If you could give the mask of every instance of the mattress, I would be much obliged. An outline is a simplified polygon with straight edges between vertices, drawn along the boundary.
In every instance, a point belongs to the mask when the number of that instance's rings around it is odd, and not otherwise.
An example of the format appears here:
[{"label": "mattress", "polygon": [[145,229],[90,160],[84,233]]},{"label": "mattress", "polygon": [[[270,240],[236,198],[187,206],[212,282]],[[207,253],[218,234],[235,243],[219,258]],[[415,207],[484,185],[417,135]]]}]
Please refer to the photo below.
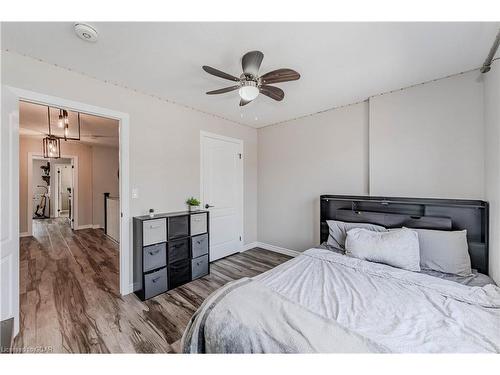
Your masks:
[{"label": "mattress", "polygon": [[[496,285],[493,279],[492,279],[487,275],[480,273],[476,270],[472,269],[472,275],[468,276],[462,276],[440,272],[439,271],[429,270],[424,269],[418,272],[420,273],[459,283],[464,285],[481,287],[490,284]],[[318,248],[329,250],[339,254],[344,254],[345,252],[341,249],[336,248],[331,246],[325,242],[318,246]]]},{"label": "mattress", "polygon": [[190,353],[296,353],[327,352],[381,352],[414,353],[500,352],[500,289],[492,283],[481,287],[464,285],[458,282],[345,256],[333,251],[317,248],[308,250],[291,260],[254,278],[238,280],[218,290],[205,301],[191,320],[182,339],[183,352]]}]

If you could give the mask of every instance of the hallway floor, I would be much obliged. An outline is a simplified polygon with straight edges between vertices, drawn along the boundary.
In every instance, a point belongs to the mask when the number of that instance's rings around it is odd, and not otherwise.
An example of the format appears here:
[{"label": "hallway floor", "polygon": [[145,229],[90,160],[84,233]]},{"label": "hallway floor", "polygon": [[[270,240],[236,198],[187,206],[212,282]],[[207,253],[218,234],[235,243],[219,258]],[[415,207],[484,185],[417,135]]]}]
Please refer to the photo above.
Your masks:
[{"label": "hallway floor", "polygon": [[142,303],[134,294],[119,296],[119,249],[117,244],[107,238],[102,230],[96,229],[72,231],[66,219],[34,220],[33,236],[20,238],[20,299],[21,309],[20,332],[13,342],[13,352],[101,353],[140,352],[179,352],[181,336],[191,316],[209,294],[228,282],[246,276],[252,277],[288,260],[288,256],[261,249],[254,249],[222,259],[211,264],[211,274]]}]

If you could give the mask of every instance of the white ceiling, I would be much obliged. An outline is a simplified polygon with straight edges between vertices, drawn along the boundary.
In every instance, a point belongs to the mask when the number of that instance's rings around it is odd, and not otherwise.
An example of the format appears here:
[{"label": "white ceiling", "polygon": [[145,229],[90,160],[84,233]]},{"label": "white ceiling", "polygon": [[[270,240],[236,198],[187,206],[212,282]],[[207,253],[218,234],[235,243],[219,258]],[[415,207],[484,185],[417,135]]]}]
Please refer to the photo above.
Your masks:
[{"label": "white ceiling", "polygon": [[[2,23],[2,48],[25,54],[105,80],[110,81],[230,119],[250,126],[259,127],[342,105],[364,100],[372,95],[456,73],[481,66],[493,42],[500,23],[222,23],[91,23],[99,30],[99,41],[93,45],[77,38],[70,22],[52,23]],[[209,65],[237,76],[241,73],[241,56],[249,50],[261,50],[265,56],[261,69],[261,73],[284,67],[295,69],[302,75],[299,81],[278,84],[285,92],[285,99],[280,103],[262,95],[242,109],[238,105],[239,99],[237,91],[215,96],[204,95],[206,91],[233,85],[232,82],[208,75],[201,69],[201,65]]]},{"label": "white ceiling", "polygon": [[[80,141],[67,141],[70,142],[79,142],[92,145],[96,145],[118,147],[119,143],[119,124],[117,120],[81,113],[80,116]],[[26,102],[20,102],[20,135],[36,137],[41,139],[48,134],[48,119],[47,106]],[[57,121],[59,113],[58,109],[51,107],[51,122],[52,134],[57,135],[63,135],[57,127]],[[69,126],[70,132],[69,136],[73,138],[73,128],[76,132],[77,117],[77,113],[69,111]]]}]

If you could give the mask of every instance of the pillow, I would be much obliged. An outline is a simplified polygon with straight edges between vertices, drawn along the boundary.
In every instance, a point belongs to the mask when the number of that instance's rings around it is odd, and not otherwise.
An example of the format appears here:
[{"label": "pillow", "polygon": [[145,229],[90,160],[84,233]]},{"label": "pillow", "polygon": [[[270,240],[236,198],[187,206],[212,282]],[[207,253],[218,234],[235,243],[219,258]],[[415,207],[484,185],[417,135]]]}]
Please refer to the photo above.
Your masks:
[{"label": "pillow", "polygon": [[329,227],[329,236],[327,242],[328,245],[333,247],[339,249],[345,250],[345,244],[347,233],[350,230],[356,228],[364,228],[373,231],[379,232],[388,231],[384,227],[377,225],[373,224],[361,223],[345,222],[333,220],[326,220]]},{"label": "pillow", "polygon": [[449,231],[422,229],[411,229],[418,233],[420,248],[420,264],[422,268],[429,269],[451,274],[455,274],[461,276],[470,276],[472,273],[470,256],[468,251],[467,234],[467,230],[455,231]]},{"label": "pillow", "polygon": [[418,236],[417,233],[409,229],[401,229],[384,232],[376,232],[361,228],[356,228],[348,231],[346,241],[346,254],[361,259],[385,264],[412,271],[420,271],[420,256]]}]

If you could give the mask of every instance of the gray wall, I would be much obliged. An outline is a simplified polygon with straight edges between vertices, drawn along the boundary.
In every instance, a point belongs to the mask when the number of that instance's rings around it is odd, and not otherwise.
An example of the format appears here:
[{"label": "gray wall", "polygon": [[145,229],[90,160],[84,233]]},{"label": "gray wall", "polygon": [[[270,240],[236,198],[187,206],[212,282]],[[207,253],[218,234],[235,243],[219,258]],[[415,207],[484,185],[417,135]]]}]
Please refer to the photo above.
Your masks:
[{"label": "gray wall", "polygon": [[277,125],[259,129],[258,225],[260,242],[300,251],[319,244],[319,194],[369,194],[374,195],[484,199],[484,130],[483,85],[476,71],[372,98],[366,103],[349,106]]},{"label": "gray wall", "polygon": [[486,194],[486,198],[490,203],[490,275],[500,286],[500,63],[495,61],[490,72],[484,75],[485,113],[486,141],[485,155],[486,167],[486,182],[485,186]]},{"label": "gray wall", "polygon": [[449,198],[484,198],[484,152],[483,87],[478,70],[469,73],[437,81],[388,94],[370,98],[370,195]]},{"label": "gray wall", "polygon": [[285,123],[259,129],[258,194],[258,219],[259,241],[295,250],[304,250],[319,242],[319,194],[368,194],[368,103],[363,103]]}]

